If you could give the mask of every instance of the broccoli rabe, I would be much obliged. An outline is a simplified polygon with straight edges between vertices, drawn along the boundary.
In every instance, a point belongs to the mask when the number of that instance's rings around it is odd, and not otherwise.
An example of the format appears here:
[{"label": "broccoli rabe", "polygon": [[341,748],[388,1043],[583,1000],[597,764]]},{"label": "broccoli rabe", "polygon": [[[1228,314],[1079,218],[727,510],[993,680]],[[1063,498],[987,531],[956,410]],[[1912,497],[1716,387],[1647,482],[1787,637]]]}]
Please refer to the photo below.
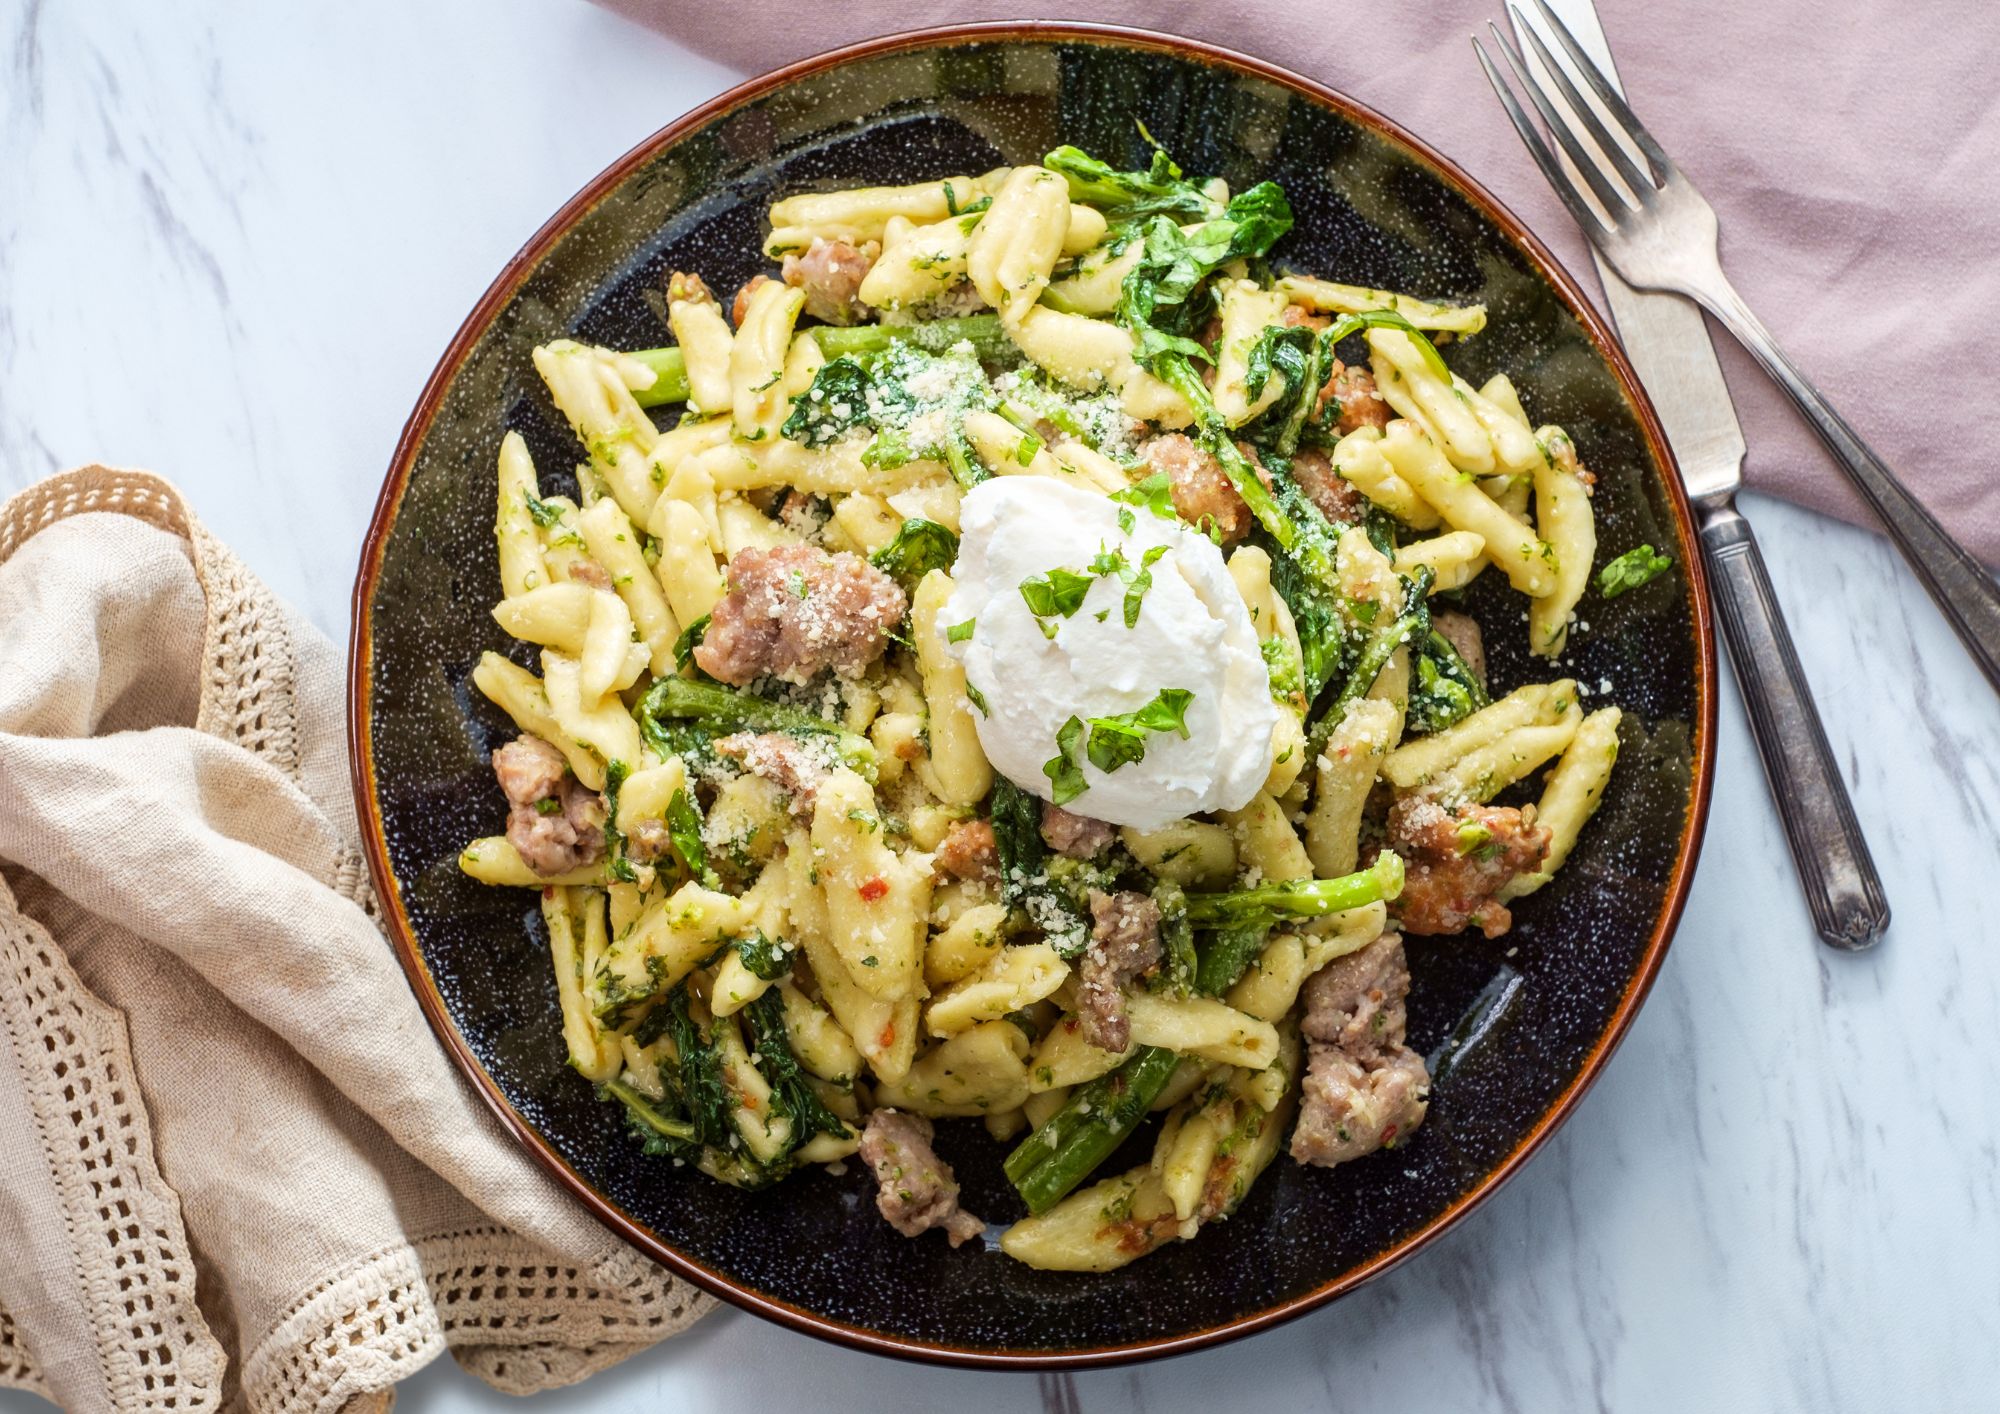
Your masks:
[{"label": "broccoli rabe", "polygon": [[1400,895],[1405,873],[1403,860],[1393,852],[1383,851],[1368,868],[1338,878],[1289,881],[1224,892],[1187,895],[1188,918],[1196,927],[1217,928],[1268,927],[1284,921],[1315,918],[1376,902],[1393,900]]}]

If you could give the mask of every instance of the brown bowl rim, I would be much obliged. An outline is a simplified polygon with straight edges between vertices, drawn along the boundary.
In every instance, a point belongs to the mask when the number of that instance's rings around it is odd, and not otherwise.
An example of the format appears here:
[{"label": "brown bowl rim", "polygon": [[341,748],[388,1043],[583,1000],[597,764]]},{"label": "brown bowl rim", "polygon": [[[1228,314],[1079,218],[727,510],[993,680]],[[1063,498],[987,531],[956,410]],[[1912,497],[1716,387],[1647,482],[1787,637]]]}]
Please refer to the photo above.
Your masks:
[{"label": "brown bowl rim", "polygon": [[[453,336],[400,436],[364,540],[352,601],[348,673],[348,727],[350,770],[364,849],[391,942],[434,1033],[504,1127],[608,1228],[677,1275],[743,1309],[801,1332],[866,1352],[952,1367],[1030,1371],[1096,1368],[1193,1352],[1281,1325],[1358,1288],[1423,1249],[1493,1195],[1571,1115],[1623,1038],[1656,978],[1685,906],[1707,822],[1714,768],[1716,656],[1711,604],[1690,504],[1659,418],[1617,340],[1581,287],[1523,222],[1457,164],[1392,120],[1339,91],[1266,61],[1219,45],[1137,27],[1063,21],[1002,20],[928,27],[860,41],[751,77],[657,130],[592,179],[537,230],[503,269]],[[511,1105],[454,1025],[415,939],[388,856],[371,770],[370,669],[372,602],[383,550],[417,453],[446,390],[470,349],[556,241],[638,167],[701,126],[795,81],[857,59],[951,44],[1006,40],[1071,40],[1189,57],[1280,85],[1402,145],[1496,223],[1569,307],[1616,376],[1664,476],[1692,606],[1697,649],[1697,713],[1692,797],[1672,876],[1645,955],[1600,1038],[1577,1075],[1515,1149],[1474,1188],[1427,1225],[1348,1272],[1298,1297],[1197,1331],[1122,1344],[1056,1352],[961,1346],[894,1336],[828,1317],[749,1288],[679,1252],[595,1190]]]}]

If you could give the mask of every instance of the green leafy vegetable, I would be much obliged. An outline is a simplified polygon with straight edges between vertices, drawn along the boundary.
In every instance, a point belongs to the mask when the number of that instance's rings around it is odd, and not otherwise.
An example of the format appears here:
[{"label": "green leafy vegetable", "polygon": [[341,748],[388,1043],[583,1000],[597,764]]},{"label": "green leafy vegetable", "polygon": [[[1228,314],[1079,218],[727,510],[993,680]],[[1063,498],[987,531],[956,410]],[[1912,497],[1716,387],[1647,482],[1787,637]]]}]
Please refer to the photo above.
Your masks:
[{"label": "green leafy vegetable", "polygon": [[788,1156],[818,1133],[846,1138],[850,1132],[845,1123],[829,1109],[795,1059],[784,1022],[782,995],[771,988],[743,1008],[758,1069],[771,1086],[774,1108],[790,1120],[790,1130],[782,1152]]},{"label": "green leafy vegetable", "polygon": [[780,429],[783,437],[818,448],[869,422],[869,369],[859,358],[844,355],[824,363],[803,395],[795,399],[790,413]]},{"label": "green leafy vegetable", "polygon": [[1630,590],[1644,585],[1671,567],[1673,563],[1671,557],[1655,552],[1651,544],[1642,544],[1607,563],[1600,571],[1596,582],[1599,593],[1607,599],[1614,598]]},{"label": "green leafy vegetable", "polygon": [[952,643],[964,642],[972,638],[976,624],[976,619],[969,619],[960,623],[949,626],[945,634],[947,642]]},{"label": "green leafy vegetable", "polygon": [[1170,481],[1166,473],[1156,471],[1127,487],[1109,494],[1110,500],[1141,508],[1162,519],[1177,521],[1178,515],[1172,499]]},{"label": "green leafy vegetable", "polygon": [[1408,705],[1408,727],[1414,732],[1426,734],[1441,731],[1488,704],[1491,699],[1456,649],[1442,634],[1432,628],[1423,643],[1412,651],[1413,672]]},{"label": "green leafy vegetable", "polygon": [[717,683],[670,677],[656,681],[633,710],[643,735],[664,754],[685,754],[677,743],[688,739],[666,730],[666,719],[690,719],[704,729],[707,737],[738,732],[786,732],[800,735],[833,737],[843,763],[872,782],[878,773],[874,748],[866,738],[802,710],[750,695]]},{"label": "green leafy vegetable", "polygon": [[1077,1088],[1064,1105],[1010,1153],[1002,1166],[1033,1214],[1046,1211],[1081,1183],[1139,1126],[1178,1065],[1179,1055],[1163,1047],[1140,1046],[1117,1070]]},{"label": "green leafy vegetable", "polygon": [[791,954],[786,945],[772,939],[759,928],[749,935],[738,940],[734,945],[740,961],[751,974],[765,981],[774,981],[788,974],[791,967]]},{"label": "green leafy vegetable", "polygon": [[1188,918],[1196,927],[1223,928],[1269,927],[1282,922],[1316,918],[1399,896],[1405,879],[1404,861],[1393,852],[1383,851],[1368,868],[1338,878],[1288,881],[1225,892],[1187,895]]},{"label": "green leafy vegetable", "polygon": [[1133,712],[1089,719],[1088,759],[1102,771],[1111,772],[1126,764],[1143,760],[1145,753],[1145,738],[1148,733],[1174,732],[1185,740],[1189,734],[1184,715],[1193,698],[1193,693],[1185,689],[1168,688],[1160,691],[1153,700]]},{"label": "green leafy vegetable", "polygon": [[946,527],[929,520],[915,517],[905,520],[893,539],[870,557],[870,563],[896,579],[907,592],[913,592],[917,583],[933,569],[949,569],[958,554],[958,537]]},{"label": "green leafy vegetable", "polygon": [[635,882],[638,877],[634,866],[626,856],[624,835],[617,824],[618,802],[622,786],[630,772],[629,766],[623,761],[611,761],[606,768],[604,842],[610,877],[621,882]]},{"label": "green leafy vegetable", "polygon": [[702,836],[703,822],[696,806],[685,789],[675,791],[669,802],[666,814],[669,836],[675,850],[694,877],[706,888],[719,888],[720,880],[708,862],[706,847]]},{"label": "green leafy vegetable", "polygon": [[692,622],[678,635],[672,649],[677,668],[686,671],[693,658],[694,650],[703,640],[711,620],[711,615],[705,614]]},{"label": "green leafy vegetable", "polygon": [[1168,213],[1205,219],[1220,214],[1222,204],[1196,184],[1185,180],[1181,170],[1163,150],[1155,148],[1147,171],[1121,171],[1073,146],[1067,144],[1046,154],[1042,165],[1064,177],[1069,185],[1071,199],[1127,221],[1150,215]]},{"label": "green leafy vegetable", "polygon": [[1019,590],[1030,611],[1036,618],[1046,638],[1054,639],[1058,628],[1055,619],[1072,617],[1081,606],[1096,576],[1058,567],[1021,581]]},{"label": "green leafy vegetable", "polygon": [[1151,894],[1161,913],[1160,935],[1162,946],[1162,962],[1148,980],[1149,989],[1180,995],[1188,995],[1194,988],[1198,967],[1193,927],[1188,919],[1185,896],[1179,885],[1167,880],[1159,880]]},{"label": "green leafy vegetable", "polygon": [[1057,736],[1057,754],[1043,764],[1043,773],[1052,783],[1052,802],[1058,806],[1065,805],[1083,793],[1087,787],[1078,756],[1078,749],[1083,739],[1085,724],[1081,718],[1071,715],[1059,730]]},{"label": "green leafy vegetable", "polygon": [[[940,352],[968,342],[978,357],[1008,360],[1018,353],[996,314],[982,314],[960,318],[935,320],[895,325],[867,324],[848,327],[816,326],[799,331],[815,341],[829,361],[848,355],[879,354],[901,345]],[[685,401],[689,393],[684,354],[678,346],[634,351],[625,355],[650,369],[656,377],[650,387],[634,391],[635,400],[644,408]]]}]

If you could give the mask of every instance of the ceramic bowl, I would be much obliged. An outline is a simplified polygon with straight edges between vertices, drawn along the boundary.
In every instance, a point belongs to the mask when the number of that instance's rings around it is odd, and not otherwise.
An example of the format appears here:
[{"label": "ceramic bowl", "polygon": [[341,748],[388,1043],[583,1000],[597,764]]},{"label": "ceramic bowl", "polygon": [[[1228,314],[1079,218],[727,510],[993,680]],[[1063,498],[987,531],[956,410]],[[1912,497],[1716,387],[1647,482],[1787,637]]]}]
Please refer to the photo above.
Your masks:
[{"label": "ceramic bowl", "polygon": [[[509,262],[453,340],[415,407],[383,487],[356,582],[350,685],[354,781],[367,848],[391,934],[439,1038],[510,1130],[603,1221],[664,1265],[741,1306],[796,1328],[870,1350],[971,1365],[1085,1365],[1176,1352],[1269,1326],[1347,1292],[1437,1238],[1518,1169],[1576,1106],[1640,1006],[1680,914],[1702,831],[1714,754],[1714,648],[1692,525],[1657,419],[1606,328],[1540,243],[1466,175],[1414,137],[1343,95],[1262,62],[1171,37],[1077,26],[1012,24],[931,31],[858,45],[753,80],[671,124],[590,182]],[[1303,272],[1489,307],[1487,331],[1450,349],[1451,361],[1474,383],[1505,369],[1535,420],[1564,424],[1594,471],[1602,556],[1648,541],[1674,555],[1676,571],[1609,603],[1593,596],[1562,669],[1625,711],[1618,771],[1604,805],[1554,884],[1521,903],[1507,937],[1411,940],[1410,1038],[1438,1071],[1428,1120],[1408,1146],[1326,1171],[1277,1160],[1234,1218],[1112,1274],[1035,1272],[991,1249],[901,1238],[876,1215],[865,1171],[804,1173],[767,1193],[745,1194],[641,1154],[615,1112],[566,1066],[548,954],[533,896],[471,883],[454,864],[464,841],[497,830],[505,810],[486,758],[514,729],[469,686],[468,670],[487,648],[531,661],[488,615],[500,593],[492,532],[496,447],[508,429],[524,434],[545,482],[564,485],[580,451],[532,373],[530,349],[562,335],[627,348],[668,341],[649,294],[671,269],[693,270],[725,293],[758,270],[765,207],[778,195],[818,187],[896,183],[1029,161],[1066,142],[1123,165],[1145,165],[1139,122],[1191,172],[1282,183],[1298,219],[1278,255]],[[974,1212],[1001,1222],[1022,1212],[982,1125],[949,1121],[939,1139]],[[1548,672],[1526,656],[1519,602],[1489,575],[1473,586],[1497,691]]]}]

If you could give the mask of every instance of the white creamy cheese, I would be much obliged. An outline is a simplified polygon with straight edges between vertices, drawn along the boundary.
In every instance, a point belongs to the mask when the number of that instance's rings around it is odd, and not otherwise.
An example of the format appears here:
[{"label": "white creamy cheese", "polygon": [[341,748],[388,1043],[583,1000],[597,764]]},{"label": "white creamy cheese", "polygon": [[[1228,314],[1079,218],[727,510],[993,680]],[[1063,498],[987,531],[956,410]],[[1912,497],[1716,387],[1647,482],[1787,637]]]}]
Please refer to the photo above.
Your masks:
[{"label": "white creamy cheese", "polygon": [[[1043,765],[1058,754],[1058,735],[1069,718],[1113,717],[1139,710],[1170,688],[1193,694],[1185,710],[1186,739],[1171,731],[1146,733],[1143,758],[1103,772],[1077,748],[1086,787],[1067,807],[1097,819],[1147,830],[1201,811],[1241,808],[1267,779],[1277,710],[1253,625],[1215,544],[1183,523],[1041,476],[999,477],[976,486],[963,500],[955,592],[939,619],[947,627],[973,622],[969,635],[950,645],[987,710],[972,710],[980,742],[995,769],[1043,800],[1053,793]],[[1161,548],[1133,625],[1126,625],[1127,577],[1097,574],[1074,613],[1049,617],[1051,638],[1023,596],[1022,583],[1057,569],[1087,576],[1101,553],[1116,551],[1134,573],[1154,548]]]}]

